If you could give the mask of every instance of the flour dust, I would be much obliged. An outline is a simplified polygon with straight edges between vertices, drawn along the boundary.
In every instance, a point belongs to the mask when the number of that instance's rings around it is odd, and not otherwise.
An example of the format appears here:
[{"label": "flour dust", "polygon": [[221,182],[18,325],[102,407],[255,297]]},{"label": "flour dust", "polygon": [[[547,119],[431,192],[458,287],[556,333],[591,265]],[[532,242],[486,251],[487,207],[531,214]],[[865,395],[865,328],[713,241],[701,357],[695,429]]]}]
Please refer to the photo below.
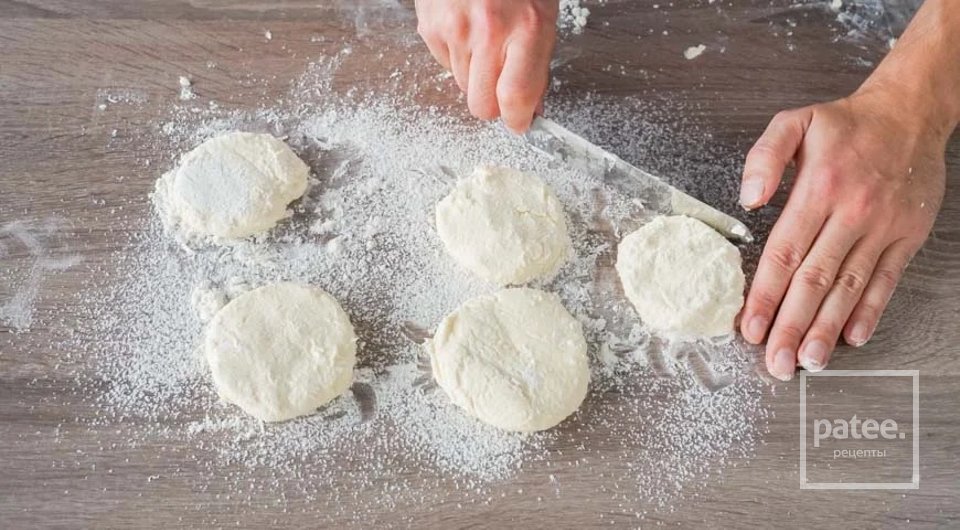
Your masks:
[{"label": "flour dust", "polygon": [[[755,353],[738,342],[671,344],[647,333],[620,292],[611,261],[619,238],[651,215],[637,198],[626,197],[597,178],[563,166],[539,154],[498,126],[459,119],[437,108],[417,106],[405,95],[337,94],[330,87],[341,56],[319,60],[294,85],[288,98],[252,111],[226,111],[199,96],[170,107],[146,141],[179,154],[220,133],[239,129],[281,136],[311,167],[314,176],[305,196],[292,205],[293,215],[268,235],[223,246],[185,243],[165,234],[155,214],[124,220],[133,234],[112,257],[113,271],[95,276],[76,302],[82,315],[76,333],[61,346],[93,364],[92,374],[78,380],[78,392],[99,410],[87,428],[120,431],[132,447],[165,444],[204,471],[205,487],[230,487],[251,510],[278,491],[311,500],[319,513],[344,514],[362,519],[365,512],[434,502],[491,503],[497,491],[533,476],[549,476],[561,496],[560,484],[578,473],[600,474],[609,486],[606,491],[623,512],[642,516],[646,509],[667,509],[698,492],[709,478],[749,457],[763,438],[767,413],[762,401],[762,384],[753,373]],[[532,285],[559,294],[566,307],[583,324],[591,349],[592,389],[581,411],[554,430],[531,435],[504,433],[462,415],[434,385],[421,345],[443,316],[471,297],[494,290],[457,267],[445,253],[433,227],[434,206],[456,180],[480,164],[503,165],[539,174],[554,190],[567,210],[575,256],[555,277]],[[199,350],[205,321],[226,302],[244,291],[279,280],[317,285],[336,297],[350,316],[359,337],[359,364],[351,391],[310,416],[279,424],[260,424],[218,400]],[[627,159],[655,159],[676,171],[696,173],[715,200],[736,194],[725,182],[733,154],[714,151],[704,134],[670,129],[646,118],[671,111],[648,103],[589,99],[552,104],[551,116],[599,142],[615,146]],[[175,165],[178,155],[147,168],[158,175]],[[186,439],[194,450],[178,449]]]}]

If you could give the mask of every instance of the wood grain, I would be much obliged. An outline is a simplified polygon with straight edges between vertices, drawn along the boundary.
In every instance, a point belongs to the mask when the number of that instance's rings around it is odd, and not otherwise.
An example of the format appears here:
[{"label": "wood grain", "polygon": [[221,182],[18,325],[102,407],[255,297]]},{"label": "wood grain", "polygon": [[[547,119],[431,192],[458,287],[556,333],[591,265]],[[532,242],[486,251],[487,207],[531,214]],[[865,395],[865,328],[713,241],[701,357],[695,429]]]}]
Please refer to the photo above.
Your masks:
[{"label": "wood grain", "polygon": [[[51,257],[80,253],[86,265],[46,276],[36,306],[36,326],[25,334],[0,326],[0,527],[234,526],[345,526],[359,523],[346,516],[316,513],[309,499],[291,493],[283,507],[270,502],[278,492],[257,492],[258,509],[243,510],[221,490],[198,489],[190,468],[166,480],[148,482],[145,477],[185,464],[179,455],[191,447],[150,446],[131,449],[108,433],[67,426],[54,438],[52,430],[95,412],[68,396],[69,374],[54,338],[69,330],[74,315],[68,302],[86,273],[119,244],[110,234],[116,208],[146,194],[156,176],[141,167],[142,160],[168,161],[172,154],[145,146],[133,151],[108,148],[106,140],[119,120],[128,128],[152,126],[161,103],[175,100],[178,75],[193,74],[210,98],[240,108],[281,96],[312,59],[351,43],[355,52],[336,82],[345,86],[385,87],[389,73],[382,65],[403,65],[412,53],[414,64],[433,69],[416,39],[411,5],[386,1],[138,0],[0,0],[0,228],[16,220],[38,226],[60,218]],[[800,526],[806,527],[955,526],[960,523],[960,412],[956,405],[960,384],[960,148],[955,140],[948,148],[948,193],[932,236],[907,273],[872,343],[860,349],[841,349],[831,366],[840,369],[875,368],[921,370],[921,488],[906,492],[821,492],[799,490],[798,382],[767,388],[772,413],[770,431],[753,459],[741,461],[673,511],[649,513],[643,521],[621,515],[613,500],[597,494],[605,480],[582,469],[561,474],[565,495],[557,499],[544,475],[531,474],[501,487],[490,505],[425,505],[365,514],[365,526],[573,526],[678,524],[715,527]],[[798,10],[787,1],[728,1],[721,8],[698,1],[676,1],[655,10],[650,3],[613,0],[594,7],[586,33],[563,41],[558,52],[561,95],[575,97],[587,91],[654,102],[665,96],[682,103],[683,113],[702,122],[718,144],[744,152],[775,111],[849,94],[884,55],[884,43],[877,39],[836,42],[830,14],[821,8]],[[28,250],[1,237],[0,301],[8,300],[31,257]],[[130,91],[147,102],[142,105],[116,105],[108,117],[96,110],[103,89]],[[712,47],[703,61],[685,62],[681,51],[700,42]],[[452,89],[429,97],[432,104],[456,103]],[[747,217],[762,233],[769,228],[761,216]],[[262,41],[266,28],[274,35],[268,46]],[[310,42],[313,35],[327,37],[323,44]],[[133,208],[124,215],[147,215]],[[786,18],[799,23],[788,31]]]}]

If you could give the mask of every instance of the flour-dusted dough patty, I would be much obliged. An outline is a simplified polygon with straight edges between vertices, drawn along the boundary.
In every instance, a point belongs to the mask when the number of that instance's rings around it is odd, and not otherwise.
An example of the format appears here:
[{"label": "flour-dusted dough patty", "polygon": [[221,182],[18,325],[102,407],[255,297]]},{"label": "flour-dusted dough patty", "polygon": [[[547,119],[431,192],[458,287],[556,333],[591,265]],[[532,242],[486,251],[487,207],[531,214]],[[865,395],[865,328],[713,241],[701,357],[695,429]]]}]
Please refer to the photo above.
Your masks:
[{"label": "flour-dusted dough patty", "polygon": [[259,234],[268,230],[287,215],[287,205],[305,193],[310,169],[285,143],[268,134],[234,132],[207,140],[183,157],[179,166],[161,177],[156,186],[158,204],[166,225],[179,228],[186,236],[214,236],[227,239],[237,239]]},{"label": "flour-dusted dough patty", "polygon": [[356,359],[356,337],[347,315],[332,296],[318,288],[290,283],[280,283],[261,287],[238,296],[213,317],[205,335],[205,354],[218,392],[224,400],[237,405],[249,414],[264,421],[282,421],[311,413],[349,388]]},{"label": "flour-dusted dough patty", "polygon": [[698,220],[684,216],[665,216],[656,218],[623,239],[620,243],[616,267],[626,295],[636,309],[641,320],[653,330],[682,339],[690,339],[723,336],[733,332],[734,320],[743,303],[744,278],[739,250],[711,228]]},{"label": "flour-dusted dough patty", "polygon": [[528,288],[512,288],[469,300],[442,321],[428,346],[434,377],[453,403],[480,420],[503,430],[527,432],[549,429],[577,410],[586,395],[589,378],[587,347],[580,324],[567,312],[556,295]]},{"label": "flour-dusted dough patty", "polygon": [[553,273],[569,255],[570,241],[562,206],[550,188],[537,176],[508,168],[478,167],[471,176],[460,181],[452,192],[438,203],[436,211],[436,222],[439,235],[450,255],[462,266],[483,279],[498,285],[520,284]]}]

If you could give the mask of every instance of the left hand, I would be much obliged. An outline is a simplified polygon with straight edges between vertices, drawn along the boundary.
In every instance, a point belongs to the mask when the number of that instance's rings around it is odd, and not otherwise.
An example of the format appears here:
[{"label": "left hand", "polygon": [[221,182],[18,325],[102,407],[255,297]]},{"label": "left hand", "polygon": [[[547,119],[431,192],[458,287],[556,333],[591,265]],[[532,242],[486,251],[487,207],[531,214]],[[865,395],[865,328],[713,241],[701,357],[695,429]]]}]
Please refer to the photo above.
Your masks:
[{"label": "left hand", "polygon": [[778,113],[746,158],[740,201],[747,209],[763,206],[774,196],[788,163],[797,163],[797,176],[784,209],[768,239],[742,313],[741,330],[747,341],[759,345],[767,335],[766,362],[769,372],[780,380],[791,380],[798,362],[811,372],[824,369],[841,334],[854,347],[868,342],[908,262],[928,237],[943,198],[945,182],[944,152],[951,126],[939,123],[935,112],[925,113],[900,101],[893,90],[873,85],[841,100]]},{"label": "left hand", "polygon": [[437,61],[452,72],[461,91],[467,95],[468,108],[473,115],[481,119],[490,120],[500,117],[507,128],[518,134],[527,131],[536,113],[542,113],[542,100],[548,86],[550,61],[556,37],[556,23],[559,6],[557,0],[417,0],[418,31]]}]

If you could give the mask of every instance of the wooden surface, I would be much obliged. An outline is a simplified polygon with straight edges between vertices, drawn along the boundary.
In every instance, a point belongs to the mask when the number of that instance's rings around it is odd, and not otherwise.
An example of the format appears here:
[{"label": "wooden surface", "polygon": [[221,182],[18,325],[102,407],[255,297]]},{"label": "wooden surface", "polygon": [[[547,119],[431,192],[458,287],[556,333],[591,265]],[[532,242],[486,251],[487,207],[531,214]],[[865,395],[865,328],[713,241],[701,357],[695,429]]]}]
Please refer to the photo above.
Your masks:
[{"label": "wooden surface", "polygon": [[[35,327],[22,334],[0,324],[0,527],[21,528],[37,526],[91,527],[196,525],[287,526],[337,525],[345,521],[313,512],[307,499],[288,498],[286,504],[245,512],[220,492],[196,488],[188,467],[174,480],[150,483],[147,475],[184,464],[158,447],[98,452],[91,449],[112,444],[111,433],[76,429],[54,436],[57,426],[93,412],[61,396],[70,383],[54,340],[71,319],[70,294],[117,242],[105,236],[115,207],[147,193],[155,176],[138,165],[143,158],[169,159],[170,153],[130,152],[108,147],[105,139],[119,118],[127,128],[149,124],[160,104],[177,98],[177,77],[187,71],[201,82],[206,95],[233,107],[251,106],[282,93],[313,57],[354,43],[354,57],[337,83],[374,87],[385,83],[391,69],[380,64],[401,66],[415,41],[413,13],[388,1],[339,2],[236,0],[0,0],[0,227],[14,221],[41,223],[54,217],[67,220],[61,244],[81,253],[86,265],[46,276],[38,296]],[[948,151],[948,192],[932,237],[911,266],[872,342],[859,350],[842,349],[830,366],[839,369],[915,369],[921,373],[921,486],[917,491],[803,491],[799,490],[798,383],[779,384],[766,390],[772,413],[766,441],[751,459],[725,471],[722,480],[712,478],[697,498],[678,503],[672,511],[649,513],[642,523],[746,527],[784,525],[809,527],[954,526],[960,524],[960,292],[960,145],[954,140]],[[658,10],[650,2],[609,0],[593,9],[587,31],[560,44],[562,92],[571,97],[588,90],[611,96],[671,97],[704,123],[719,144],[744,151],[776,110],[849,94],[886,51],[880,39],[835,42],[829,14],[817,8],[804,18],[780,2],[725,1],[721,10],[704,2],[677,0]],[[636,526],[642,522],[616,513],[597,495],[604,479],[581,469],[571,493],[555,502],[538,502],[523,495],[484,505],[427,505],[373,514],[367,523],[427,526]],[[101,89],[133,90],[148,102],[105,117],[96,110]],[[27,267],[29,255],[19,249],[0,256],[0,302],[13,296],[15,274]],[[709,53],[696,62],[685,62],[681,51],[700,42],[710,45]],[[543,485],[536,481],[508,485],[534,491]],[[90,465],[113,470],[110,475],[89,472]],[[249,89],[251,73],[258,77],[257,90]],[[323,46],[310,41],[314,35],[327,37]],[[435,96],[440,101],[451,101],[451,91]],[[211,59],[220,66],[212,71],[203,67]],[[274,34],[268,46],[263,40],[267,28]],[[799,22],[794,29],[784,22],[791,16]],[[759,218],[747,218],[764,233]]]}]

